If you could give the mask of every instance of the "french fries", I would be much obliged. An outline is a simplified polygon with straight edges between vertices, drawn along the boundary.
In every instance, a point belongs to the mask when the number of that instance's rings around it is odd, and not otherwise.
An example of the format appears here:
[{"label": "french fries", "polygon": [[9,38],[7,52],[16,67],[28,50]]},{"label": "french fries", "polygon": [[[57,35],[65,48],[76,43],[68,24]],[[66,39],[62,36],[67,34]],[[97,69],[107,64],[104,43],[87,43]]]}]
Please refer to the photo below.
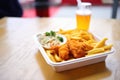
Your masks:
[{"label": "french fries", "polygon": [[64,61],[56,54],[55,53],[54,57],[57,63],[58,62]]},{"label": "french fries", "polygon": [[[109,39],[105,38],[101,39],[103,40],[97,41],[94,37],[94,35],[86,31],[78,30],[77,29],[65,30],[60,29],[60,30],[57,32],[66,36],[67,40],[72,40],[70,39],[75,40],[77,40],[81,42],[83,42],[93,47],[91,50],[85,52],[87,53],[86,57],[87,56],[100,53],[107,51],[109,51],[112,47],[113,45],[112,44],[106,45],[106,41]],[[46,50],[46,52],[50,59],[54,62],[59,62],[66,61],[64,59],[60,58],[58,54],[56,53],[52,54],[52,50]],[[68,60],[72,59],[76,59],[73,57],[72,57]]]},{"label": "french fries", "polygon": [[113,45],[111,44],[109,45],[104,46],[101,48],[104,48],[106,50],[110,50],[111,49]]},{"label": "french fries", "polygon": [[104,52],[111,49],[113,45],[112,44],[108,45],[105,45],[106,40],[109,40],[106,38],[102,39],[101,41],[97,42],[93,49],[87,52],[87,56],[90,55],[98,53]]},{"label": "french fries", "polygon": [[46,52],[49,58],[54,62],[56,62],[55,58],[54,57],[51,53],[51,50],[46,50]]},{"label": "french fries", "polygon": [[56,54],[52,54],[52,51],[50,50],[46,50],[46,52],[49,58],[54,62],[59,62],[64,61]]},{"label": "french fries", "polygon": [[104,48],[95,48],[87,52],[87,55],[90,55],[102,52],[104,52]]},{"label": "french fries", "polygon": [[105,38],[103,39],[96,44],[95,47],[96,48],[102,47],[105,46],[105,41],[106,43],[107,38]]}]

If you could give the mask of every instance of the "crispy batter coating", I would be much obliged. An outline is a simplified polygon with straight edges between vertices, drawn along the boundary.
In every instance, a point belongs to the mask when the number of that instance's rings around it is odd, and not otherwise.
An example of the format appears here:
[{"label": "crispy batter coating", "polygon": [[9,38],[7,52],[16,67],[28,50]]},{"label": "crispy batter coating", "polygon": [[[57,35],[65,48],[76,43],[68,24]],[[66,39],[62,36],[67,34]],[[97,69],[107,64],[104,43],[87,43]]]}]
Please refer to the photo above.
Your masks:
[{"label": "crispy batter coating", "polygon": [[51,54],[53,55],[58,54],[58,52],[59,46],[52,46],[50,50],[51,50]]},{"label": "crispy batter coating", "polygon": [[69,40],[68,43],[70,51],[71,54],[76,58],[82,57],[86,55],[85,51],[83,50],[79,41],[73,40]]},{"label": "crispy batter coating", "polygon": [[92,49],[92,47],[88,45],[83,42],[80,42],[76,40],[69,40],[68,43],[69,48],[70,52],[74,57],[74,58],[78,58],[83,57],[86,55],[86,51]]},{"label": "crispy batter coating", "polygon": [[58,51],[59,57],[65,60],[69,59],[69,49],[67,44],[65,44],[61,46]]},{"label": "crispy batter coating", "polygon": [[89,50],[93,49],[93,46],[90,45],[84,42],[81,42],[81,46],[83,47],[85,51],[89,51]]}]

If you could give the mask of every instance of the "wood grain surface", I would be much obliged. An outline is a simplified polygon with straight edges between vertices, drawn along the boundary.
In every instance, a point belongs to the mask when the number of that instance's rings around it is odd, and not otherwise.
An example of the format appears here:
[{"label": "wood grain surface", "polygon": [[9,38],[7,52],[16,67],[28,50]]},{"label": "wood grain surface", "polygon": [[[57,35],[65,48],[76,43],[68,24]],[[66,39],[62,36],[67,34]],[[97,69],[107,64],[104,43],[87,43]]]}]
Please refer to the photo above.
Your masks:
[{"label": "wood grain surface", "polygon": [[105,62],[101,62],[94,64],[74,69],[66,71],[60,72],[59,73],[54,71],[51,66],[50,66],[46,63],[34,41],[34,35],[40,32],[44,32],[50,30],[59,30],[59,28],[68,29],[76,28],[76,22],[74,18],[26,18],[18,18],[10,17],[8,18],[4,18],[0,20],[0,80],[104,80],[120,80],[120,53],[119,55],[120,49],[119,50],[120,44],[120,20],[106,19],[92,19],[91,22],[90,27],[90,31],[97,35],[101,37],[101,38],[108,37],[110,43],[113,43],[116,50],[116,52],[115,53],[108,56]]}]

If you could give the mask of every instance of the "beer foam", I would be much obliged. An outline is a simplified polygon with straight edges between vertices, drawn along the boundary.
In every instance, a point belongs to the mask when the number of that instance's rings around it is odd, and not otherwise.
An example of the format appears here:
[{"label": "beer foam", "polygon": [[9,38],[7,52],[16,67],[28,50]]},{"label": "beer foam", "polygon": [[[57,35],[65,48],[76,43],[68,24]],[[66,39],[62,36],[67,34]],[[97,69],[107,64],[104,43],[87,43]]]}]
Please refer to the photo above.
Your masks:
[{"label": "beer foam", "polygon": [[78,10],[77,9],[76,14],[81,15],[91,15],[92,11],[91,13],[91,10],[86,9],[84,10]]}]

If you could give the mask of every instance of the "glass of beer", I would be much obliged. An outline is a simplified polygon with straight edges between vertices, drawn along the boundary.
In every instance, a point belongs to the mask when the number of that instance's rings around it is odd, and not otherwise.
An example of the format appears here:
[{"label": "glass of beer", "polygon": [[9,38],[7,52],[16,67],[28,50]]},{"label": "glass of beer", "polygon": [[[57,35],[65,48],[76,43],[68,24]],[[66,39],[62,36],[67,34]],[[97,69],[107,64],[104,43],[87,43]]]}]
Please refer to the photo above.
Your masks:
[{"label": "glass of beer", "polygon": [[82,2],[80,6],[78,6],[78,8],[76,12],[76,17],[77,29],[85,30],[89,30],[89,27],[91,15],[91,3],[86,2]]}]

